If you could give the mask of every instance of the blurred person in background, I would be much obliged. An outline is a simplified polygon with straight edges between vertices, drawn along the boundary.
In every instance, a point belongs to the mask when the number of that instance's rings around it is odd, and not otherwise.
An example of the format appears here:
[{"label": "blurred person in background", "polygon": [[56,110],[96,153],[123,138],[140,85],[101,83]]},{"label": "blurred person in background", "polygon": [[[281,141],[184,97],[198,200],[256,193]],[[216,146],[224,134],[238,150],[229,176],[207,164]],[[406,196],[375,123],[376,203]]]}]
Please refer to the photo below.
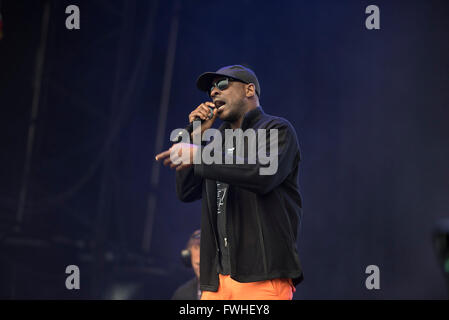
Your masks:
[{"label": "blurred person in background", "polygon": [[201,231],[197,229],[190,237],[185,249],[181,253],[181,257],[185,265],[192,268],[196,276],[190,280],[176,289],[176,290],[172,297],[172,300],[199,300],[201,297],[201,291],[199,287],[200,269],[200,243]]}]

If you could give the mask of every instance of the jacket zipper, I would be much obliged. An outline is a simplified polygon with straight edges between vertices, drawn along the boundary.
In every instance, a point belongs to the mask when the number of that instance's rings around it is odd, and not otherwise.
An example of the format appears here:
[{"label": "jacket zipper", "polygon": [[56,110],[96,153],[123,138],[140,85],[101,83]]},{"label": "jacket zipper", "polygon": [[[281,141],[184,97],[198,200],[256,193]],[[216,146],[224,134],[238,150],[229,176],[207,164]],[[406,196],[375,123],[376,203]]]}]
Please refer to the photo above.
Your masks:
[{"label": "jacket zipper", "polygon": [[[229,269],[229,273],[232,275],[233,274],[232,265],[232,260],[231,258],[232,252],[230,244],[228,241],[229,234],[228,227],[232,219],[231,215],[227,214],[229,211],[226,207],[226,211],[228,212],[225,212],[226,216],[225,228],[226,236],[224,239],[225,244],[224,242],[226,248],[228,248]],[[231,186],[229,185],[228,184],[227,196],[227,200],[231,199],[230,198],[231,190],[230,191]],[[227,204],[229,204],[229,201],[227,201]]]},{"label": "jacket zipper", "polygon": [[[216,231],[213,225],[210,214],[212,208],[210,208],[209,213],[209,221],[212,231],[216,247],[217,256],[218,256],[219,248],[218,242],[217,239]],[[209,194],[210,194],[207,182],[205,182],[206,184],[206,195],[209,208],[210,207]]]}]

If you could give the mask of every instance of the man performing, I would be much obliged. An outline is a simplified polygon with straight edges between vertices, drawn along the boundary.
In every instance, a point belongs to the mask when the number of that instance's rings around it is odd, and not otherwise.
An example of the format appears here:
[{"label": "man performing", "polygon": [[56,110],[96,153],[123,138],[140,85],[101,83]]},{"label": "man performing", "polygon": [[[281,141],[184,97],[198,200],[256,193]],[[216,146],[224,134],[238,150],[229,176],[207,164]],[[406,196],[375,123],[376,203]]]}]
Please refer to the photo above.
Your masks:
[{"label": "man performing", "polygon": [[[224,137],[226,129],[240,129],[244,132],[253,130],[259,136],[264,129],[270,132],[263,147],[264,151],[273,153],[273,145],[277,148],[276,160],[277,164],[276,171],[271,174],[260,174],[265,164],[258,160],[252,161],[248,158],[250,143],[241,143],[244,152],[240,156],[231,148],[223,148],[222,159],[234,160],[218,162],[194,162],[194,156],[199,154],[206,146],[184,143],[176,143],[168,150],[157,155],[156,160],[163,160],[164,164],[176,169],[176,190],[178,196],[184,203],[202,199],[200,268],[201,272],[200,285],[203,300],[219,299],[256,300],[282,299],[291,301],[296,285],[304,279],[296,247],[297,233],[302,207],[302,202],[298,183],[300,152],[295,130],[287,120],[266,114],[259,105],[260,85],[254,71],[239,65],[222,67],[216,72],[203,73],[197,80],[197,88],[208,93],[212,101],[203,103],[189,114],[189,123],[201,118],[201,133],[210,128],[218,116],[223,122],[218,130]],[[270,129],[275,129],[278,135],[272,135]]]}]

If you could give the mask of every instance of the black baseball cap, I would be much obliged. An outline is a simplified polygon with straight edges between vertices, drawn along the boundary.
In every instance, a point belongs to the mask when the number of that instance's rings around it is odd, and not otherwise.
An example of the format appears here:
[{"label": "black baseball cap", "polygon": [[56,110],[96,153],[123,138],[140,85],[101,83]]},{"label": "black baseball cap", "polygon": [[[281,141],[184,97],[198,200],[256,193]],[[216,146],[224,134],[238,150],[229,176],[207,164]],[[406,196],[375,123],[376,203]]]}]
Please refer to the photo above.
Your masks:
[{"label": "black baseball cap", "polygon": [[255,86],[255,89],[258,96],[260,99],[260,86],[257,78],[255,74],[252,70],[241,65],[229,65],[231,66],[226,66],[219,69],[215,72],[207,72],[200,75],[196,83],[198,88],[202,91],[209,92],[214,78],[222,76],[231,78],[248,84],[252,82]]}]

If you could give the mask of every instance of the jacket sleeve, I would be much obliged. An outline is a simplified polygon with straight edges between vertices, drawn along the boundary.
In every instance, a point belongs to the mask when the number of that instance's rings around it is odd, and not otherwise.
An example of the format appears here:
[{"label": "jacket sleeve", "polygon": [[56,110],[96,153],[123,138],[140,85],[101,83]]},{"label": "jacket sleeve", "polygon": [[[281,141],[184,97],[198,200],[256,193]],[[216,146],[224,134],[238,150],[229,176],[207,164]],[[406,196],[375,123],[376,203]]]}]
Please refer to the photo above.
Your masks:
[{"label": "jacket sleeve", "polygon": [[[221,165],[216,163],[208,164],[203,163],[194,165],[194,172],[196,176],[204,178],[217,180],[244,188],[260,194],[266,194],[282,183],[295,168],[299,165],[300,157],[300,152],[295,131],[287,121],[277,121],[268,126],[267,132],[271,129],[277,129],[278,134],[277,139],[277,155],[273,155],[267,152],[265,153],[277,161],[277,167],[274,163],[275,170],[271,174],[261,173],[273,164],[262,164],[258,155],[254,164],[250,164],[247,158],[243,158],[244,164],[236,164],[237,157],[234,152],[232,155],[222,154],[223,159],[228,158],[228,164],[223,160]],[[266,140],[266,148],[263,152],[270,150],[271,153],[276,142],[270,133]],[[248,154],[246,149],[244,155]],[[246,144],[244,148],[249,148]]]},{"label": "jacket sleeve", "polygon": [[184,202],[191,202],[200,199],[202,196],[202,190],[203,178],[195,175],[193,167],[178,171],[176,171],[176,192],[179,199]]}]

